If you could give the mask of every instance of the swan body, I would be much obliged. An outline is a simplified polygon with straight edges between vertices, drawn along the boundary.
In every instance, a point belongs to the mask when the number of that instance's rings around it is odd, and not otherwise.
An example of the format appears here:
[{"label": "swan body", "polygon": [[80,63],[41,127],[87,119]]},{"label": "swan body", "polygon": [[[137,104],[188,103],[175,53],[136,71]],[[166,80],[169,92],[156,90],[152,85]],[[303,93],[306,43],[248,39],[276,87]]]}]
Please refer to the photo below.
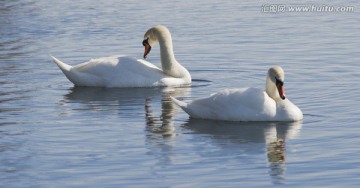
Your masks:
[{"label": "swan body", "polygon": [[91,59],[90,61],[74,66],[69,65],[52,56],[53,61],[61,70],[70,81],[76,86],[112,87],[147,87],[170,86],[174,86],[189,85],[191,82],[191,77],[189,72],[181,65],[176,60],[173,51],[171,36],[169,30],[165,26],[159,25],[149,29],[145,34],[143,44],[145,47],[144,59],[151,50],[152,45],[159,43],[160,47],[161,62],[162,68],[160,68],[143,59],[137,59],[127,56],[121,56],[121,55]]},{"label": "swan body", "polygon": [[213,94],[208,97],[195,100],[189,103],[185,103],[174,98],[171,99],[193,118],[235,121],[297,121],[303,119],[303,115],[300,109],[289,100],[285,96],[283,85],[284,77],[284,73],[281,67],[274,67],[269,69],[267,78],[265,91],[257,88],[248,88],[226,89]]}]

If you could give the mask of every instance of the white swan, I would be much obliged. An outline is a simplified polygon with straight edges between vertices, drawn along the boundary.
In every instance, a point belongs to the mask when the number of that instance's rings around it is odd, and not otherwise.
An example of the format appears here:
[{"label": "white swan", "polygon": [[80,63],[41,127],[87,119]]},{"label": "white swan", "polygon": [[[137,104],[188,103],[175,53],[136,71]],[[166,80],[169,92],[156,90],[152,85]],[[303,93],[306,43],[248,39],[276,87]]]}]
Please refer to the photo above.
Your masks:
[{"label": "white swan", "polygon": [[145,33],[143,44],[145,47],[144,57],[145,59],[154,44],[159,43],[162,69],[159,68],[149,62],[141,59],[137,59],[126,56],[115,56],[92,59],[90,61],[77,65],[73,67],[62,62],[56,58],[51,56],[54,61],[69,80],[76,86],[114,87],[145,87],[168,86],[174,86],[187,85],[191,83],[191,77],[189,72],[181,65],[177,61],[174,55],[171,35],[169,31],[165,26],[159,25],[151,28]]},{"label": "white swan", "polygon": [[253,88],[227,89],[221,91],[213,94],[209,97],[195,100],[187,104],[174,98],[171,99],[193,118],[235,121],[297,121],[303,119],[303,115],[300,109],[291,102],[290,100],[286,99],[283,85],[284,81],[284,72],[282,68],[277,66],[269,69],[266,81],[266,87],[265,91],[259,89]]}]

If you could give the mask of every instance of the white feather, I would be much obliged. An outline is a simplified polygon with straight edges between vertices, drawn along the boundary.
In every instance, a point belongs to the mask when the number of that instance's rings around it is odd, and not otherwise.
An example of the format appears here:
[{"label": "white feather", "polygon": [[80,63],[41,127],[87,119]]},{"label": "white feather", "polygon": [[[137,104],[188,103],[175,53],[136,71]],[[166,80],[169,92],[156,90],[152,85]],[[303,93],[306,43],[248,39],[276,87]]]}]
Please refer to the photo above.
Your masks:
[{"label": "white feather", "polygon": [[[210,119],[218,120],[237,121],[297,121],[302,119],[303,117],[301,110],[287,99],[281,99],[277,93],[273,93],[269,94],[265,91],[255,88],[241,88],[237,89],[226,89],[213,94],[208,97],[195,100],[187,104],[181,101],[174,99],[172,100],[193,118]],[[281,67],[279,70],[275,70],[277,75],[282,78],[284,77]],[[267,82],[266,88],[275,87],[275,84]],[[273,76],[273,73],[269,71],[268,78]],[[271,78],[266,80],[272,80]]]},{"label": "white feather", "polygon": [[160,45],[162,69],[154,65],[147,61],[126,56],[113,56],[94,59],[75,66],[71,66],[62,62],[55,57],[51,56],[54,61],[65,75],[74,85],[79,86],[113,87],[145,87],[168,86],[174,86],[187,85],[191,83],[191,77],[188,71],[176,61],[172,48],[172,41],[170,33],[166,27],[159,25],[148,30],[145,35],[145,38],[149,38],[153,39],[152,44],[158,41]]}]

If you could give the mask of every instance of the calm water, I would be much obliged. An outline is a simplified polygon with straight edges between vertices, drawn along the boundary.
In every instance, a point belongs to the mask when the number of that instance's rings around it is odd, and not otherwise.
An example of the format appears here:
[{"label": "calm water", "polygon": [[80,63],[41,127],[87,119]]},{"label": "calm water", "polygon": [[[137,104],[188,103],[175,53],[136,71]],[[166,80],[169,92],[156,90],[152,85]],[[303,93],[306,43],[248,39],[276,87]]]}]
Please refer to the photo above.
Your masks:
[{"label": "calm water", "polygon": [[[2,0],[0,7],[0,187],[150,187],[234,187],[259,187],[283,185],[287,187],[321,186],[326,187],[355,187],[360,184],[360,92],[360,52],[360,7],[357,1],[320,0],[299,2],[295,1],[221,1],[202,0],[189,3],[182,1],[161,1],[153,3],[138,0],[130,1],[60,1]],[[114,89],[74,87],[50,60],[50,54],[72,65],[97,57],[125,54],[141,58],[143,51],[142,41],[144,32],[149,28],[160,23],[166,25],[172,33],[176,57],[190,72],[195,80],[193,86],[188,88]],[[295,123],[243,123],[199,120],[190,119],[187,115],[169,101],[169,95],[188,100],[208,95],[223,88],[234,87],[264,87],[266,70],[273,65],[281,65],[286,72],[286,95],[303,110],[305,120]],[[289,6],[354,6],[353,12],[283,12],[277,13],[261,12],[270,4],[279,4]],[[157,45],[147,58],[159,66],[159,49]]]}]

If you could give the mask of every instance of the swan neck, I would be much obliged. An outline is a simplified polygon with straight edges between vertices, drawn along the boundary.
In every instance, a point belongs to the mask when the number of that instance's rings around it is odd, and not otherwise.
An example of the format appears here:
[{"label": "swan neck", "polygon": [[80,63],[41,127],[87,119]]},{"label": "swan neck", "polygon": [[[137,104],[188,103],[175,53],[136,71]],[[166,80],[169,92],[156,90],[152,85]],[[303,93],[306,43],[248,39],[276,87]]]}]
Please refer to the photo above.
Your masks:
[{"label": "swan neck", "polygon": [[161,29],[163,30],[159,30],[156,32],[156,36],[158,40],[160,48],[161,63],[163,72],[168,75],[177,78],[182,78],[186,79],[186,82],[191,82],[191,77],[189,73],[183,66],[179,64],[175,58],[174,52],[173,51],[173,47],[172,40],[170,32],[166,29],[167,30]]},{"label": "swan neck", "polygon": [[173,64],[177,63],[177,62],[174,55],[173,48],[172,40],[170,34],[165,33],[159,35],[158,38],[160,48],[160,52],[162,68],[164,72],[171,70],[172,63]]},{"label": "swan neck", "polygon": [[277,88],[275,84],[270,78],[269,75],[266,80],[266,88],[265,90],[269,97],[275,100],[276,101],[280,101],[282,100],[277,90]]}]

